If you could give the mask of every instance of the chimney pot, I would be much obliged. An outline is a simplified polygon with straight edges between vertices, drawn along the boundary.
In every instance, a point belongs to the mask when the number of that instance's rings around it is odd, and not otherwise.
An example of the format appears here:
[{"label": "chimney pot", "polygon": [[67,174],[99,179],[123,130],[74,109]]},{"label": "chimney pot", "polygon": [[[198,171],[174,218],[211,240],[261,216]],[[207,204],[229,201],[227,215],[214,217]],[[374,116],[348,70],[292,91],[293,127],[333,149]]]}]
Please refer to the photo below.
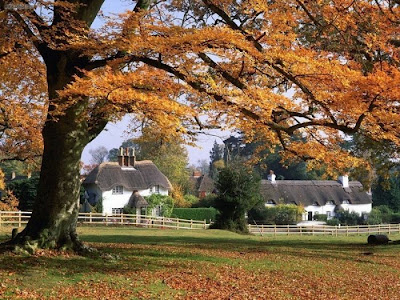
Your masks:
[{"label": "chimney pot", "polygon": [[276,180],[276,175],[275,175],[273,170],[270,170],[270,174],[268,176],[268,180],[272,182],[270,183],[274,183],[276,182],[275,178]]},{"label": "chimney pot", "polygon": [[339,176],[338,180],[342,185],[343,188],[348,188],[349,186],[349,179],[347,174],[344,175],[340,176]]}]

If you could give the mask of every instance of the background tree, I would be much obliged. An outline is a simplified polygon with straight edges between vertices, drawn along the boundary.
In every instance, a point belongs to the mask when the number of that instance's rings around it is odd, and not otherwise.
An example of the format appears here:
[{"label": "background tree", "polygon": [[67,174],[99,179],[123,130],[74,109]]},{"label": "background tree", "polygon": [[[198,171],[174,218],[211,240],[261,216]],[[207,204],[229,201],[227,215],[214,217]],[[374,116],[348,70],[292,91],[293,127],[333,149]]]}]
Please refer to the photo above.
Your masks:
[{"label": "background tree", "polygon": [[[399,1],[263,1],[160,1],[136,1],[134,9],[115,19],[111,19],[99,30],[90,29],[103,4],[101,0],[27,1],[21,3],[38,5],[47,13],[40,15],[36,7],[12,8],[2,0],[0,4],[0,32],[5,32],[0,37],[0,60],[2,99],[1,133],[8,129],[1,142],[9,157],[18,152],[21,157],[31,149],[37,149],[42,155],[41,173],[36,204],[28,225],[13,242],[30,251],[40,247],[70,247],[85,250],[77,237],[75,225],[79,204],[79,176],[80,158],[83,148],[100,133],[108,121],[118,120],[126,113],[133,113],[138,124],[144,124],[172,139],[182,136],[188,144],[199,130],[222,125],[243,130],[250,140],[256,132],[272,144],[281,144],[286,156],[303,156],[312,168],[323,162],[329,174],[355,167],[370,168],[368,161],[355,156],[339,147],[346,135],[359,131],[381,142],[394,141],[398,144],[400,133],[398,108],[399,90],[394,88],[400,82],[398,24]],[[296,132],[302,136],[302,140],[290,139]]]},{"label": "background tree", "polygon": [[118,160],[118,156],[120,152],[119,149],[120,148],[122,147],[125,148],[134,148],[136,152],[138,151],[137,146],[134,142],[134,141],[130,139],[130,140],[123,141],[119,148],[115,148],[110,149],[107,156],[107,160],[111,162],[117,162]]},{"label": "background tree", "polygon": [[259,191],[260,189],[260,180],[258,176],[249,169],[244,167],[238,168],[237,167],[233,168],[229,166],[220,170],[216,184],[216,187],[218,191],[217,197],[215,200],[215,208],[219,210],[220,213],[212,227],[213,228],[224,229],[238,232],[247,233],[248,229],[247,222],[245,214],[258,203],[262,201]]},{"label": "background tree", "polygon": [[139,138],[132,140],[136,146],[136,156],[138,160],[151,160],[170,181],[173,187],[172,195],[181,205],[184,200],[183,196],[189,188],[189,173],[187,168],[188,162],[188,154],[186,149],[183,144],[183,140],[178,138],[172,139],[156,134],[152,129],[147,127],[142,130],[142,134]]},{"label": "background tree", "polygon": [[224,148],[223,145],[218,144],[215,140],[211,151],[210,152],[209,176],[214,179],[216,179],[218,174],[218,170],[222,168],[224,166],[223,159]]},{"label": "background tree", "polygon": [[91,156],[90,163],[92,164],[99,165],[105,161],[109,152],[104,146],[100,146],[98,147],[89,151],[89,152]]},{"label": "background tree", "polygon": [[13,193],[12,191],[8,190],[7,190],[5,194],[0,200],[0,211],[18,211],[19,200],[18,199]]}]

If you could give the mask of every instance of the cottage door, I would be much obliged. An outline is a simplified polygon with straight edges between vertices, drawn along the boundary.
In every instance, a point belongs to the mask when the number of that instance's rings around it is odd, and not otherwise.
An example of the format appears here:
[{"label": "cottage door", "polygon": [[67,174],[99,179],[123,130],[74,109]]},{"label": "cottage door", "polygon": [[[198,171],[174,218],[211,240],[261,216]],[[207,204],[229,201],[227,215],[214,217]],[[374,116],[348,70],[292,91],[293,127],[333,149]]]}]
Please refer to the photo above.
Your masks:
[{"label": "cottage door", "polygon": [[311,211],[309,212],[308,213],[308,221],[312,221],[313,217],[313,212]]}]

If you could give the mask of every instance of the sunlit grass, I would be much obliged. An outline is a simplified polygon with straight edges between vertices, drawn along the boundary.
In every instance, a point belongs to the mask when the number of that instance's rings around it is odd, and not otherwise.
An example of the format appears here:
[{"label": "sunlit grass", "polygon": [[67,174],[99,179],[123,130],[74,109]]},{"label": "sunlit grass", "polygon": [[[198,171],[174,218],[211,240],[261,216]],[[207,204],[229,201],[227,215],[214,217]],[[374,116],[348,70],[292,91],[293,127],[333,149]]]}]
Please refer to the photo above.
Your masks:
[{"label": "sunlit grass", "polygon": [[[265,299],[395,299],[400,292],[400,261],[398,257],[400,245],[372,246],[366,244],[367,235],[346,237],[320,236],[265,236],[243,235],[217,230],[175,230],[143,229],[123,227],[78,227],[81,239],[103,252],[118,256],[116,260],[80,257],[70,253],[57,253],[46,251],[34,256],[19,256],[9,253],[0,256],[0,299],[27,298],[104,299],[171,299],[175,298],[220,299],[246,299],[250,298]],[[1,228],[0,239],[12,231]],[[391,240],[400,240],[400,235],[390,235]]]}]

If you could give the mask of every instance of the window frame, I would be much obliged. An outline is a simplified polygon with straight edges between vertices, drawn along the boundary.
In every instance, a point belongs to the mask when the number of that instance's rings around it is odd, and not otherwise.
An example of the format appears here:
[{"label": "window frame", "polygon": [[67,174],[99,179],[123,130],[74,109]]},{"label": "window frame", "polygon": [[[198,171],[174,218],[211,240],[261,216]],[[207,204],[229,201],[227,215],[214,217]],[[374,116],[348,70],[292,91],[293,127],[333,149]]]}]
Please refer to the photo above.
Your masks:
[{"label": "window frame", "polygon": [[122,185],[118,185],[114,187],[113,187],[112,191],[112,195],[122,195],[124,192],[124,187]]}]

